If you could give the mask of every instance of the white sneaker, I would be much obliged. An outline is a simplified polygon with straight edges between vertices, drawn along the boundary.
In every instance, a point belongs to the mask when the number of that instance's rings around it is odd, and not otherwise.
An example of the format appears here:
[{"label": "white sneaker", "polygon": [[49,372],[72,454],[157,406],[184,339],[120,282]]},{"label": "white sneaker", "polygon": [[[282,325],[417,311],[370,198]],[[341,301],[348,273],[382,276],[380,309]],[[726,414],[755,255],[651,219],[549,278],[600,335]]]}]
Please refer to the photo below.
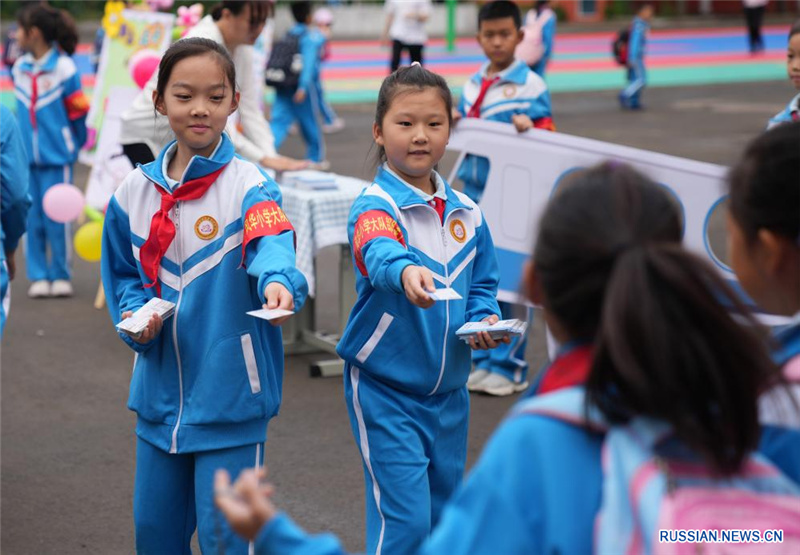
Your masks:
[{"label": "white sneaker", "polygon": [[51,296],[56,297],[71,297],[73,294],[73,288],[70,281],[64,280],[55,280],[52,284],[50,291]]},{"label": "white sneaker", "polygon": [[344,129],[346,125],[344,120],[340,118],[336,118],[332,123],[322,125],[322,129],[324,134],[333,134],[338,132]]},{"label": "white sneaker", "polygon": [[482,369],[477,369],[470,373],[467,383],[467,389],[470,391],[482,391],[481,383],[489,374],[488,370]]},{"label": "white sneaker", "polygon": [[28,296],[31,298],[43,298],[51,296],[51,288],[50,283],[46,280],[38,280],[33,282],[30,286],[28,290]]},{"label": "white sneaker", "polygon": [[525,390],[529,385],[527,381],[520,383],[515,383],[500,374],[495,373],[491,373],[480,382],[481,391],[487,394],[495,396],[507,396]]}]

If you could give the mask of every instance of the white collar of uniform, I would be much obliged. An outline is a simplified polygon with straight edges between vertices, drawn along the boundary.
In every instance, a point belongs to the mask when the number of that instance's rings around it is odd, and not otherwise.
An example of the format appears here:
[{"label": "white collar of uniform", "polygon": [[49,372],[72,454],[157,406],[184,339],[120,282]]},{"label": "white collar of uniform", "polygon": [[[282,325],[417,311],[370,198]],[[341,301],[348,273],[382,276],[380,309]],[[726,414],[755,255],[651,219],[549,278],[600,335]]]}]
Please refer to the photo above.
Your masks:
[{"label": "white collar of uniform", "polygon": [[[166,183],[169,187],[172,193],[175,189],[175,188],[180,182],[169,177],[167,172],[169,163],[177,152],[177,142],[175,142],[169,146],[163,158],[162,165],[162,174]],[[221,138],[209,158],[212,159],[220,147],[223,142]]]},{"label": "white collar of uniform", "polygon": [[49,59],[53,52],[53,47],[51,47],[42,57],[37,59],[31,53],[32,64],[34,73],[40,71],[44,65]]},{"label": "white collar of uniform", "polygon": [[432,171],[432,175],[435,177],[436,189],[433,195],[429,194],[415,186],[409,183],[403,179],[389,167],[388,163],[383,163],[383,169],[388,172],[422,198],[427,203],[434,199],[435,197],[446,201],[447,197],[443,181],[440,175],[436,171]]},{"label": "white collar of uniform", "polygon": [[[509,66],[500,72],[493,75],[493,77],[500,77],[499,82],[506,81],[509,73],[516,69],[518,60],[515,59]],[[490,66],[490,62],[486,62],[481,68],[480,73],[480,77],[483,79],[488,77],[487,73]]]}]

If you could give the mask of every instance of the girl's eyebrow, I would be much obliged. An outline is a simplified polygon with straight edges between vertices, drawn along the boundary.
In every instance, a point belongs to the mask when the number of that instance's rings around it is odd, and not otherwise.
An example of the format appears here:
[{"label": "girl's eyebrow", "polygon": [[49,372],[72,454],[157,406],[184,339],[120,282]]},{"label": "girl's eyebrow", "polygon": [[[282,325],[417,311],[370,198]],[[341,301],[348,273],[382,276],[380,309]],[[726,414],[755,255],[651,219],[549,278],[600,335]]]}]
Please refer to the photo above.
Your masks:
[{"label": "girl's eyebrow", "polygon": [[[191,84],[179,81],[172,84],[170,88],[181,88],[194,89],[195,87]],[[206,87],[206,90],[212,90],[222,88],[226,88],[225,83],[217,83]]]}]

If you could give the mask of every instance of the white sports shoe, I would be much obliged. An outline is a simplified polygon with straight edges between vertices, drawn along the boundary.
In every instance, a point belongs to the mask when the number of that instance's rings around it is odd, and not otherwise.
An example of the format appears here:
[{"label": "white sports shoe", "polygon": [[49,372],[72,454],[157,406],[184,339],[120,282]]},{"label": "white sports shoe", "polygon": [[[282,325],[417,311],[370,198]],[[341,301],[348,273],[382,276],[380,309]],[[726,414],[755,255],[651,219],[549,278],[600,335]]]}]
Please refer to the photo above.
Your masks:
[{"label": "white sports shoe", "polygon": [[344,129],[346,124],[344,120],[340,118],[336,118],[332,123],[322,125],[322,129],[324,134],[333,134],[338,132]]},{"label": "white sports shoe", "polygon": [[54,297],[71,297],[73,294],[73,288],[70,281],[64,280],[55,280],[52,284],[50,291],[50,295]]},{"label": "white sports shoe", "polygon": [[31,298],[43,298],[51,296],[51,288],[50,283],[46,280],[38,280],[33,282],[30,286],[28,290],[28,296]]},{"label": "white sports shoe", "polygon": [[525,390],[529,385],[527,381],[520,383],[513,382],[502,375],[495,373],[491,373],[483,379],[480,384],[480,391],[493,396],[507,396]]},{"label": "white sports shoe", "polygon": [[470,391],[482,391],[481,383],[489,374],[488,370],[482,369],[477,369],[470,373],[467,383],[467,389]]}]

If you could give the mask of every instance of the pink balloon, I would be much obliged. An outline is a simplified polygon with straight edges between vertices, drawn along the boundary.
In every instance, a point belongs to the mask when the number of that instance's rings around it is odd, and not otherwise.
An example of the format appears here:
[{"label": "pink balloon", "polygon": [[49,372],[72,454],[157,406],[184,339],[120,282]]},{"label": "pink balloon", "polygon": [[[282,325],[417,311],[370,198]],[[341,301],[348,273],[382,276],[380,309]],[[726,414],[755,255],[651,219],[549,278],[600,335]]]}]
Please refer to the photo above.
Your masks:
[{"label": "pink balloon", "polygon": [[51,186],[43,197],[43,209],[45,213],[51,220],[61,223],[66,223],[74,220],[78,218],[82,211],[85,203],[83,193],[75,186],[71,184],[64,183]]},{"label": "pink balloon", "polygon": [[152,50],[146,49],[138,52],[132,56],[129,61],[129,70],[132,78],[139,88],[142,90],[158,67],[160,60],[160,55]]}]

